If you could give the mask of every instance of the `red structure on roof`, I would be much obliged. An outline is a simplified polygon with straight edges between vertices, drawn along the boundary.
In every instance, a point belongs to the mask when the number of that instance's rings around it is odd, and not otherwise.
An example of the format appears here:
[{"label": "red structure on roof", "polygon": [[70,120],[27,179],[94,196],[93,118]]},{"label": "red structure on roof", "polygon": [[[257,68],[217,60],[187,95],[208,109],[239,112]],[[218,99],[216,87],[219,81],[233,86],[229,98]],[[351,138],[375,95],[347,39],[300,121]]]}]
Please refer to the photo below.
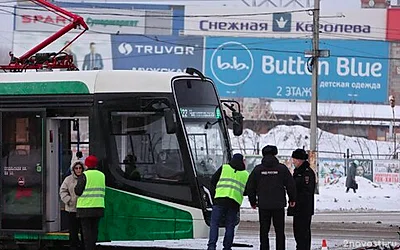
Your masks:
[{"label": "red structure on roof", "polygon": [[[15,57],[11,51],[10,54],[11,59],[9,65],[0,65],[0,69],[1,69],[7,72],[21,72],[27,70],[59,69],[78,70],[78,68],[74,65],[72,56],[63,51],[73,42],[81,36],[85,31],[89,29],[83,18],[59,7],[45,0],[30,0],[34,3],[71,21],[70,23],[28,51],[20,57]],[[73,29],[77,29],[79,28],[83,28],[82,32],[80,33],[60,50],[59,52],[49,53],[37,53],[59,38]]]}]

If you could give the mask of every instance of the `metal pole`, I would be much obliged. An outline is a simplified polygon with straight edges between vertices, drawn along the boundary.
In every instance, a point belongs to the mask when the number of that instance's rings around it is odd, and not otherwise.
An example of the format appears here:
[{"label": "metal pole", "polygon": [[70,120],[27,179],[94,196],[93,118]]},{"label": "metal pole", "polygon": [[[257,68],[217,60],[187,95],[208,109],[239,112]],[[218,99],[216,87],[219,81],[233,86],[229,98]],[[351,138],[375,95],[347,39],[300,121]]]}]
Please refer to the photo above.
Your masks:
[{"label": "metal pole", "polygon": [[392,124],[393,128],[392,127],[393,131],[394,150],[393,148],[394,151],[394,159],[397,159],[397,149],[396,140],[395,119],[395,109],[393,106],[392,110],[393,118],[393,126]]},{"label": "metal pole", "polygon": [[312,40],[313,48],[313,52],[312,81],[312,93],[311,106],[310,139],[310,164],[312,169],[314,170],[317,177],[316,180],[316,188],[315,193],[319,195],[319,181],[317,159],[317,125],[318,121],[317,114],[318,92],[318,71],[319,65],[318,61],[319,53],[319,26],[320,4],[320,0],[314,0],[313,23],[313,42]]},{"label": "metal pole", "polygon": [[396,107],[395,101],[395,97],[392,95],[390,95],[389,98],[389,103],[392,109],[393,120],[392,127],[392,133],[394,145],[393,152],[393,159],[397,159],[397,148],[396,141],[396,137],[395,114],[395,105]]}]

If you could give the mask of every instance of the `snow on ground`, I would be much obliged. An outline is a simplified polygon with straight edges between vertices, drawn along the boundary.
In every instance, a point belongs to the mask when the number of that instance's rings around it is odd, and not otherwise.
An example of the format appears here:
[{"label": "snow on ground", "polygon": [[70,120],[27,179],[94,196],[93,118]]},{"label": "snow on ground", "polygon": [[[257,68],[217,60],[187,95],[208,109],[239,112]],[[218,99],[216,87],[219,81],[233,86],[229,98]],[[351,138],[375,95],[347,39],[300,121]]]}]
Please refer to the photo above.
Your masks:
[{"label": "snow on ground", "polygon": [[370,210],[385,211],[400,211],[400,184],[388,184],[384,183],[380,184],[373,183],[365,178],[356,176],[356,178],[359,188],[355,194],[352,189],[347,193],[345,193],[345,177],[340,178],[338,183],[332,185],[320,186],[320,194],[315,196],[316,202],[316,210],[321,211],[335,210],[336,211],[366,211]]},{"label": "snow on ground", "polygon": [[[341,211],[346,212],[395,211],[400,211],[400,184],[377,184],[372,182],[367,179],[357,176],[356,178],[359,188],[355,194],[351,189],[347,194],[345,184],[346,177],[340,178],[338,183],[332,185],[320,186],[319,193],[315,195],[315,207],[316,213],[323,212]],[[242,215],[257,214],[258,210],[252,210],[247,198],[245,198],[242,207]],[[247,220],[258,220],[257,216],[252,216],[250,217],[246,216]]]},{"label": "snow on ground", "polygon": [[[257,135],[253,130],[245,129],[241,137],[234,136],[230,130],[233,148],[237,150],[242,149],[247,149],[245,153],[252,153],[258,142],[261,150],[263,146],[270,144],[278,146],[280,156],[289,156],[294,149],[303,147],[307,150],[310,149],[310,129],[302,126],[296,125],[295,126],[279,125],[272,129],[266,134]],[[320,151],[319,157],[337,157],[339,156],[343,158],[343,154],[349,149],[351,154],[361,154],[366,157],[376,157],[377,154],[384,155],[389,155],[393,153],[393,143],[380,141],[370,140],[359,137],[352,137],[331,133],[318,129],[318,151]]]},{"label": "snow on ground", "polygon": [[[400,211],[400,183],[395,184],[383,183],[374,183],[367,179],[362,177],[356,177],[359,187],[355,195],[351,189],[349,193],[345,193],[346,188],[345,183],[346,177],[342,176],[336,184],[324,184],[324,180],[321,178],[319,188],[320,194],[315,195],[315,206],[317,212],[336,211]],[[232,144],[236,152],[240,152],[247,154],[252,154],[257,143],[262,147],[268,144],[277,145],[279,152],[278,156],[290,156],[292,151],[297,148],[302,148],[309,149],[310,135],[310,130],[302,126],[293,126],[279,125],[272,129],[266,134],[258,135],[249,129],[245,130],[242,136],[238,137],[232,135]],[[372,159],[376,158],[375,154],[379,154],[388,155],[392,153],[393,143],[370,140],[364,138],[344,136],[323,131],[318,129],[318,150],[322,152],[328,151],[332,153],[319,153],[320,158],[328,157],[335,159],[343,159],[343,153],[350,148],[350,154],[361,154],[367,159]],[[257,213],[257,210],[250,209],[250,205],[246,198],[242,205],[246,214]],[[357,158],[364,158],[358,155]],[[245,153],[243,149],[248,149]],[[389,157],[381,157],[381,159]]]}]

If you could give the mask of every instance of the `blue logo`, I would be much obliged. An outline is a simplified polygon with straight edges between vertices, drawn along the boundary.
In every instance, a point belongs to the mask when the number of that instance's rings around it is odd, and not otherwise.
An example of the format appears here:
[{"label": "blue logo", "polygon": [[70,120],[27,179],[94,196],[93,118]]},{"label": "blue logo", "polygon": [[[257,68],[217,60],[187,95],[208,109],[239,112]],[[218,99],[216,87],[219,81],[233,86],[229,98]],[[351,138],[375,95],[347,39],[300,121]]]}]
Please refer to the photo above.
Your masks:
[{"label": "blue logo", "polygon": [[240,85],[246,82],[251,75],[253,71],[254,66],[254,62],[252,54],[248,48],[244,45],[238,42],[230,41],[223,43],[215,50],[211,56],[210,61],[211,71],[214,77],[221,83],[227,86],[235,86]]},{"label": "blue logo", "polygon": [[278,32],[290,32],[291,30],[291,24],[292,18],[291,13],[274,13],[273,16],[273,23],[272,30]]}]

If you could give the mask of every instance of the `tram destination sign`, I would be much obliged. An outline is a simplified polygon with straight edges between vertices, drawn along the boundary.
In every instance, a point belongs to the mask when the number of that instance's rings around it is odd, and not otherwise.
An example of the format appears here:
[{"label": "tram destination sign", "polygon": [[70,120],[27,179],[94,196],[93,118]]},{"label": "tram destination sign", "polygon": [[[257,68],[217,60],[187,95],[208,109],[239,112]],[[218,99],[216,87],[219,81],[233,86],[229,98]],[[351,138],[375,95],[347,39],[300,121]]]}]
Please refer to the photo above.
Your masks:
[{"label": "tram destination sign", "polygon": [[184,107],[180,108],[180,111],[182,118],[186,118],[205,119],[210,118],[217,119],[221,118],[221,113],[218,107],[212,107],[208,106],[210,107]]}]

